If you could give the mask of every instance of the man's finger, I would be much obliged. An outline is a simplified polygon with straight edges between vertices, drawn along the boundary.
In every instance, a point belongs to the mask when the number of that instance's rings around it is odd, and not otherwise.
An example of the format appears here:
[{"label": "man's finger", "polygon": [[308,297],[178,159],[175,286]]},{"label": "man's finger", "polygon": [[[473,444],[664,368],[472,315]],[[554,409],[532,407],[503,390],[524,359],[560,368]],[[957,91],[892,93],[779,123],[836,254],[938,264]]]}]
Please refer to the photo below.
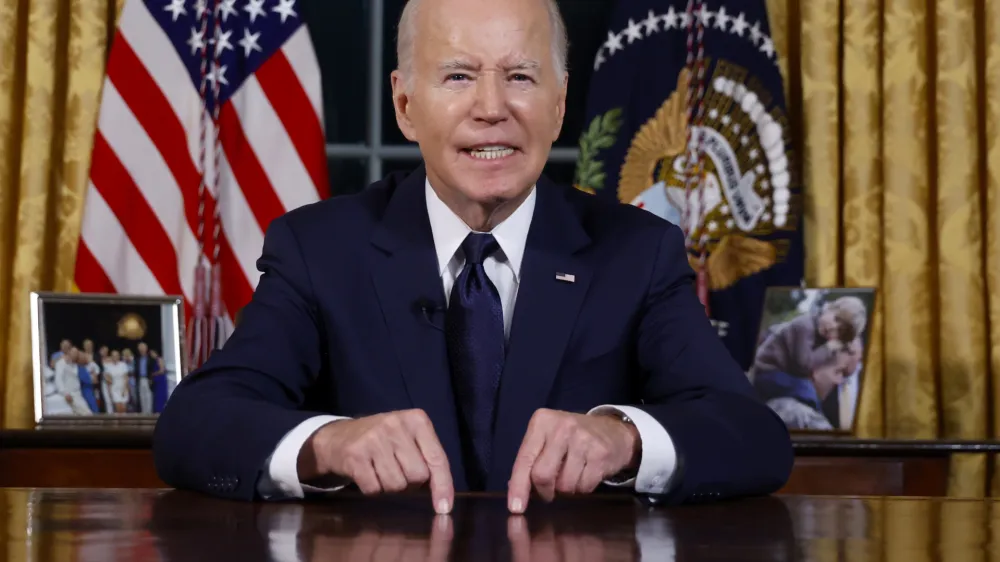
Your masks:
[{"label": "man's finger", "polygon": [[577,485],[577,493],[586,494],[593,492],[605,477],[601,469],[600,463],[587,463],[584,467]]},{"label": "man's finger", "polygon": [[358,487],[363,494],[372,495],[380,493],[382,489],[374,468],[370,460],[364,463],[359,462],[350,472],[351,479]]},{"label": "man's finger", "polygon": [[407,483],[411,485],[419,485],[428,481],[430,476],[426,462],[415,441],[412,436],[408,436],[408,439],[402,441],[395,446],[394,454],[402,470]]},{"label": "man's finger", "polygon": [[407,486],[407,482],[400,465],[391,451],[388,451],[374,456],[373,461],[374,467],[380,483],[383,490],[388,493],[396,493],[404,491]]},{"label": "man's finger", "polygon": [[418,422],[414,423],[412,429],[414,438],[429,472],[429,482],[433,505],[436,512],[440,514],[450,513],[454,499],[454,487],[447,457],[436,435],[430,421],[423,415]]},{"label": "man's finger", "polygon": [[584,452],[577,447],[572,447],[567,450],[565,462],[559,474],[556,487],[558,492],[566,494],[573,494],[577,492],[579,482],[585,465]]},{"label": "man's finger", "polygon": [[542,424],[530,424],[515,460],[508,486],[508,496],[509,510],[514,513],[523,513],[526,508],[532,485],[531,475],[536,460],[541,452],[546,440],[546,431]]},{"label": "man's finger", "polygon": [[545,501],[552,501],[555,497],[556,486],[564,465],[564,461],[568,451],[568,441],[564,431],[560,431],[551,438],[547,440],[531,471],[531,480],[534,487]]}]

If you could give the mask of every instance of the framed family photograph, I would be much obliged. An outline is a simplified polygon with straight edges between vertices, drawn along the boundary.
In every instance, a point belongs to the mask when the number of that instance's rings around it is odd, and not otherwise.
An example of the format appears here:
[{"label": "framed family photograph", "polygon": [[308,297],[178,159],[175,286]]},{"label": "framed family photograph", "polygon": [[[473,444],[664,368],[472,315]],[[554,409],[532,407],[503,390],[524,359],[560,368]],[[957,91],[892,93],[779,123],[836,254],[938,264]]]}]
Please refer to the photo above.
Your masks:
[{"label": "framed family photograph", "polygon": [[791,432],[853,433],[859,399],[865,383],[865,366],[876,295],[875,288],[822,288],[772,287],[767,290],[754,360],[748,375],[759,396],[783,420]]},{"label": "framed family photograph", "polygon": [[183,301],[182,297],[34,292],[30,296],[32,331],[33,377],[35,421],[38,427],[77,425],[114,427],[153,425],[177,383],[186,373],[183,352]]}]

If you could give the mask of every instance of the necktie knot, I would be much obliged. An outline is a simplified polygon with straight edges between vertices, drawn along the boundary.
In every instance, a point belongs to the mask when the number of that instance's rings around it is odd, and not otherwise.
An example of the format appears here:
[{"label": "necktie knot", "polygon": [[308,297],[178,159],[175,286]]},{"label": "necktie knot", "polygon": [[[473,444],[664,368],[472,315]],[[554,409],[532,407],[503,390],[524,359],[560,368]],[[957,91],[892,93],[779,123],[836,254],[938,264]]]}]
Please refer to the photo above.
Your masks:
[{"label": "necktie knot", "polygon": [[492,234],[471,232],[468,235],[461,245],[467,264],[478,265],[483,263],[484,259],[494,253],[499,249],[499,245]]}]

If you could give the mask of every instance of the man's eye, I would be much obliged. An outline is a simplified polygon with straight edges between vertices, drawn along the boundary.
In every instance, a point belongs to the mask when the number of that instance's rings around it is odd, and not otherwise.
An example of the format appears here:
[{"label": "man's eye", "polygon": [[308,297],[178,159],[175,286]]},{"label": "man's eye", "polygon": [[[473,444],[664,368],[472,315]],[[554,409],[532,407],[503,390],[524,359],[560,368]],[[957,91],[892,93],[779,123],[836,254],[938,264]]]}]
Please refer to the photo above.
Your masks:
[{"label": "man's eye", "polygon": [[511,75],[511,77],[514,81],[523,82],[528,82],[533,81],[531,77],[525,74],[519,73]]},{"label": "man's eye", "polygon": [[454,74],[449,74],[446,79],[446,80],[450,81],[463,80],[469,77],[465,74],[457,73],[452,73]]}]

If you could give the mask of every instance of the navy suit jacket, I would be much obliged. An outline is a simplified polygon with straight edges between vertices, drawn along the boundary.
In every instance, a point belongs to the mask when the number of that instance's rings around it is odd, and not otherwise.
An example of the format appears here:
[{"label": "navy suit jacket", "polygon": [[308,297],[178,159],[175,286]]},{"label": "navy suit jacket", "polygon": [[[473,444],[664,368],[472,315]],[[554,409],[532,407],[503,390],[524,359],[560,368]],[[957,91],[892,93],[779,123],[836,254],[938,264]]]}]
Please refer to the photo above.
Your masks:
[{"label": "navy suit jacket", "polygon": [[[322,413],[356,417],[417,407],[426,411],[447,454],[457,491],[468,490],[459,435],[459,420],[450,379],[442,312],[446,303],[425,202],[423,167],[409,175],[394,174],[355,195],[338,197],[296,209],[270,223],[258,267],[263,275],[232,337],[205,365],[180,381],[155,427],[154,452],[158,474],[169,485],[231,498],[255,499],[257,481],[281,438],[303,420]],[[666,427],[680,461],[667,502],[765,494],[778,490],[786,481],[793,463],[790,438],[781,420],[755,397],[751,384],[721,342],[697,298],[680,229],[634,206],[609,203],[571,188],[554,185],[543,177],[538,180],[536,206],[527,238],[505,365],[500,385],[488,490],[504,490],[530,418],[539,407],[581,413],[601,404],[631,404],[642,408]],[[558,272],[575,275],[575,282],[556,280]]]}]

